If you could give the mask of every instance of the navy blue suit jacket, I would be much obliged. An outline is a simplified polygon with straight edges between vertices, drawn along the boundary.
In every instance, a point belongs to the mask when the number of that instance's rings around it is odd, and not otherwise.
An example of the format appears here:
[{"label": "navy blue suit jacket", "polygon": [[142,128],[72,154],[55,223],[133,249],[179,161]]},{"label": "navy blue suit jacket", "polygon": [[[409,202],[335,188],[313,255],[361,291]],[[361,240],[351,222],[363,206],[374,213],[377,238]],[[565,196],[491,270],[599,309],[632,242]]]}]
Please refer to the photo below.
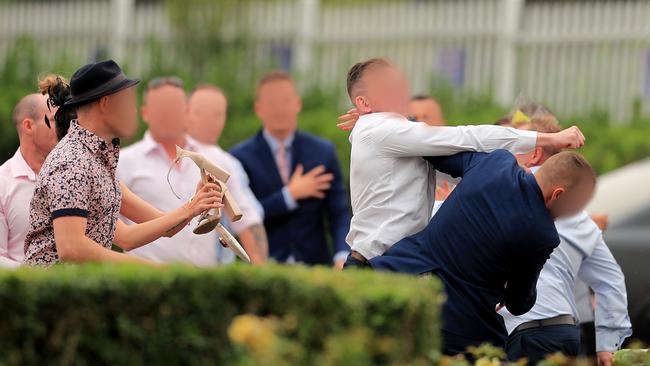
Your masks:
[{"label": "navy blue suit jacket", "polygon": [[[331,264],[334,253],[343,250],[350,250],[344,239],[349,231],[350,219],[348,195],[344,189],[340,166],[332,143],[307,133],[297,131],[291,148],[292,160],[291,173],[299,163],[303,165],[305,173],[320,165],[324,165],[327,172],[334,174],[334,180],[324,199],[305,199],[297,201],[298,207],[291,211],[287,208],[282,192],[283,184],[272,152],[261,131],[258,134],[232,148],[231,152],[242,164],[250,179],[251,189],[264,208],[265,216],[264,224],[268,235],[270,256],[283,263],[291,254],[298,261],[308,264]],[[325,229],[329,229],[333,243],[333,249],[328,246]]]},{"label": "navy blue suit jacket", "polygon": [[[433,272],[440,277],[446,288],[447,300],[443,308],[443,331],[466,340],[468,346],[488,342],[503,347],[507,336],[502,317],[495,312],[496,303],[503,302],[512,314],[521,315],[531,309],[536,299],[536,284],[539,273],[553,250],[560,242],[553,220],[545,205],[541,191],[533,175],[519,167],[513,155],[502,149],[488,154],[467,152],[447,157],[426,158],[436,169],[455,177],[462,177],[461,181],[423,231],[398,242],[382,256],[371,260],[372,268],[413,273]],[[463,348],[448,353],[464,352]]]}]

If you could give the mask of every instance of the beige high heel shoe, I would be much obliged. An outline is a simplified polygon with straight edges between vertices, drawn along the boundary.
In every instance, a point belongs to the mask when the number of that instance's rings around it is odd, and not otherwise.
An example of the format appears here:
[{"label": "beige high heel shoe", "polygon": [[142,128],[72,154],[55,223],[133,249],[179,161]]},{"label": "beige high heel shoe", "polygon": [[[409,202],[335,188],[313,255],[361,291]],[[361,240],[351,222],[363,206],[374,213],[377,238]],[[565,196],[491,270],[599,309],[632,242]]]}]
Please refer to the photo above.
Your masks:
[{"label": "beige high heel shoe", "polygon": [[[173,189],[169,177],[174,165],[181,159],[187,157],[193,160],[200,169],[201,179],[202,185],[210,182],[218,185],[222,194],[222,201],[226,212],[233,222],[242,219],[243,213],[225,184],[230,177],[229,173],[211,162],[202,155],[198,153],[188,151],[176,146],[176,157],[168,172],[167,180],[173,193],[180,199]],[[230,249],[239,257],[250,264],[250,258],[239,242],[227,230],[220,222],[222,216],[221,209],[212,209],[203,213],[199,218],[199,223],[193,232],[199,235],[208,233],[214,230],[218,233],[221,244]]]}]

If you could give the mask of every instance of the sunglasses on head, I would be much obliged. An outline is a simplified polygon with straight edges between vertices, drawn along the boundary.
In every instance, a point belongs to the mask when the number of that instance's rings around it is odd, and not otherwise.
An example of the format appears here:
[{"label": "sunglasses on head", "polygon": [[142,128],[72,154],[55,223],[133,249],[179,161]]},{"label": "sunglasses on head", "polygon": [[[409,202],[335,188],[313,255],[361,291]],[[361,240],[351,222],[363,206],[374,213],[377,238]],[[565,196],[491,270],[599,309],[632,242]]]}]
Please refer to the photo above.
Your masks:
[{"label": "sunglasses on head", "polygon": [[[50,121],[46,113],[44,116],[44,121],[47,127],[50,128],[51,128]],[[51,111],[51,109],[52,103],[51,98],[48,98],[47,101],[47,105],[48,111],[52,112]]]},{"label": "sunglasses on head", "polygon": [[160,77],[152,79],[147,85],[147,90],[155,89],[164,86],[172,86],[177,87],[183,89],[184,85],[183,81],[180,78],[173,76],[169,77]]}]

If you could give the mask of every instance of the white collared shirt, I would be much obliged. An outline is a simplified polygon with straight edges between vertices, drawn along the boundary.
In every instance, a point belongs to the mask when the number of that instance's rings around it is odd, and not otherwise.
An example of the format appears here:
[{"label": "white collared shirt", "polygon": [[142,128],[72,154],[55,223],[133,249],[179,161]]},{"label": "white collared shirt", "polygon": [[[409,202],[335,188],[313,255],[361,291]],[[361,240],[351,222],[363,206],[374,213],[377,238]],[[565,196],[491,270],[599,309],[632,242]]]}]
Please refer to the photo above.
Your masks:
[{"label": "white collared shirt", "polygon": [[29,215],[30,205],[36,184],[36,173],[29,167],[21,153],[19,148],[15,154],[0,167],[0,268],[14,268],[20,266],[25,257],[24,246],[25,238],[30,226]]},{"label": "white collared shirt", "polygon": [[[142,140],[122,150],[118,167],[118,178],[133,192],[163,212],[168,212],[179,207],[190,199],[196,190],[196,185],[200,178],[200,169],[189,159],[184,159],[172,169],[169,179],[175,191],[182,199],[180,200],[173,194],[167,182],[167,173],[172,162],[163,147],[155,141],[147,131]],[[228,250],[226,259],[218,260],[218,244],[216,232],[196,236],[192,231],[197,225],[196,217],[191,223],[172,238],[161,238],[147,245],[129,252],[130,254],[160,262],[183,262],[201,266],[208,266],[235,260]],[[232,174],[226,184],[243,212],[242,220],[229,224],[237,234],[255,224],[260,224],[262,220],[255,204],[252,192],[246,193],[240,177],[236,174],[237,168],[233,168],[225,152],[215,146],[202,144],[187,136],[185,149],[201,153],[214,163]],[[130,223],[127,219],[123,218],[125,222]]]},{"label": "white collared shirt", "polygon": [[422,230],[430,220],[435,198],[435,172],[422,157],[451,155],[464,151],[491,151],[501,148],[507,149],[514,153],[524,153],[534,149],[538,133],[494,126],[435,127],[419,122],[411,122],[399,114],[391,113],[373,113],[360,117],[350,135],[350,141],[352,145],[350,178],[351,198],[353,215],[347,240],[352,249],[369,259],[382,254],[399,240]]}]

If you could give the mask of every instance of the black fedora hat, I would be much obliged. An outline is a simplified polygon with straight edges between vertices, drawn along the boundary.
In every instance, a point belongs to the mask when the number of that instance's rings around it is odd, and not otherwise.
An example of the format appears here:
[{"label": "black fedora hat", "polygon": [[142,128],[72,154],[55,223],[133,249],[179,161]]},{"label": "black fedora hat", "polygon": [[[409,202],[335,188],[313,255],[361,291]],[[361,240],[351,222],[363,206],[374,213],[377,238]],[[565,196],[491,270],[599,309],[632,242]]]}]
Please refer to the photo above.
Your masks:
[{"label": "black fedora hat", "polygon": [[100,62],[87,64],[76,71],[73,75],[70,81],[70,87],[71,99],[64,104],[67,106],[78,106],[97,99],[104,96],[110,95],[137,84],[141,81],[134,79],[129,79],[123,72],[117,63],[112,60],[108,60]]}]

